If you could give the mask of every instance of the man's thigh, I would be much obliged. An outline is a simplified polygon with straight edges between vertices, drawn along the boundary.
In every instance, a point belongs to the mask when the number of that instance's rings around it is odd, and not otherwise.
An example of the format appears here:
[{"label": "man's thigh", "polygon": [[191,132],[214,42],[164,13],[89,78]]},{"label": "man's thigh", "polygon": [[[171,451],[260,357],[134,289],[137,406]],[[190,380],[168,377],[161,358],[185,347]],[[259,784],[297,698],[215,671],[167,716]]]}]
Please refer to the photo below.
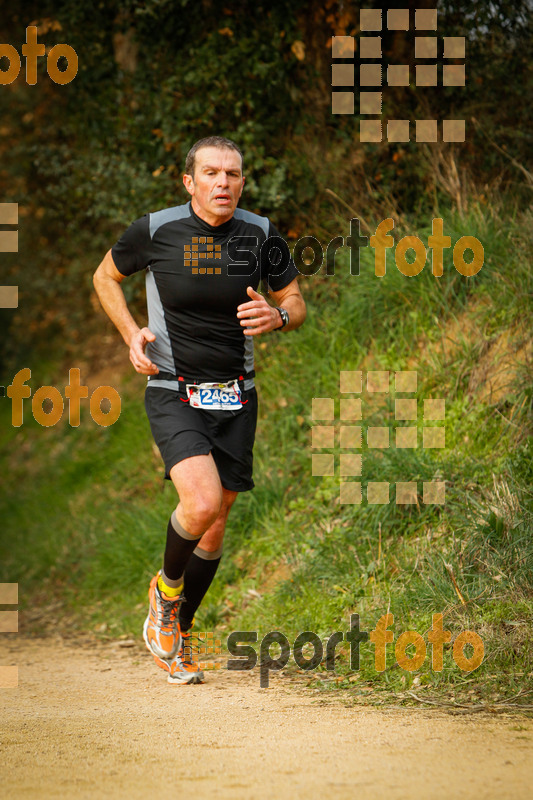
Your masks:
[{"label": "man's thigh", "polygon": [[218,419],[214,418],[215,426],[212,437],[213,449],[212,453],[224,487],[235,492],[247,491],[253,488],[253,451],[257,418],[257,396],[254,388],[243,394],[243,408],[239,411],[226,418]]},{"label": "man's thigh", "polygon": [[152,388],[148,386],[146,390],[145,397],[145,406],[153,437],[159,449],[165,465],[165,477],[169,479],[171,469],[181,461],[198,456],[207,456],[212,449],[209,429],[201,415],[187,403],[182,402],[179,392],[157,387]]}]

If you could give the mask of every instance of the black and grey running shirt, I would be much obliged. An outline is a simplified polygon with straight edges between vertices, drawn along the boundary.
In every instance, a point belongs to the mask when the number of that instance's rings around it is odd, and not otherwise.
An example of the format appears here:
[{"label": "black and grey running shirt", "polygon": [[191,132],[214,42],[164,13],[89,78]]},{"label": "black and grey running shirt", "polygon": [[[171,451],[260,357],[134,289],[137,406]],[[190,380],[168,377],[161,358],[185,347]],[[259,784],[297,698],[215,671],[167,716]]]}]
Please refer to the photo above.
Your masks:
[{"label": "black and grey running shirt", "polygon": [[[149,328],[157,338],[147,346],[146,353],[161,371],[192,381],[223,381],[249,376],[254,369],[253,336],[245,336],[237,315],[237,306],[252,299],[246,293],[247,285],[257,289],[261,280],[273,291],[283,290],[298,274],[286,244],[268,219],[237,208],[232,219],[214,228],[198,217],[188,203],[145,215],[131,224],[112,249],[112,256],[117,269],[126,276],[145,269]],[[245,389],[254,384],[250,377],[245,381]],[[165,385],[155,376],[154,384]]]}]

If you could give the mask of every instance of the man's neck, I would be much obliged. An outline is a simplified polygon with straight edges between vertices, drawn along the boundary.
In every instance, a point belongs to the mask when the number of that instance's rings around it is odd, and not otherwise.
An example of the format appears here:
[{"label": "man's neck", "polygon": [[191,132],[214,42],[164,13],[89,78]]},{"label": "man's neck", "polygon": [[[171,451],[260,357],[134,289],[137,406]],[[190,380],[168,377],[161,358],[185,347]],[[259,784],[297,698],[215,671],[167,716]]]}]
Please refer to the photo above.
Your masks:
[{"label": "man's neck", "polygon": [[212,215],[200,208],[197,204],[194,197],[191,200],[191,206],[197,217],[198,217],[212,227],[217,227],[229,221],[233,216],[233,211],[229,214],[220,216],[216,215]]}]

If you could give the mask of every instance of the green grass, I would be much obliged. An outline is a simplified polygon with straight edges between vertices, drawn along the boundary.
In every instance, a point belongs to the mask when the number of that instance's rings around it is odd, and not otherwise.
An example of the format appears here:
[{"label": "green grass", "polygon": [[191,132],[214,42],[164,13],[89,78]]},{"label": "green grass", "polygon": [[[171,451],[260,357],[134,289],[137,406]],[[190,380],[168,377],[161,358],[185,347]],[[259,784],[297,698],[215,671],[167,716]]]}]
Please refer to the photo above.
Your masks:
[{"label": "green grass", "polygon": [[[414,279],[399,274],[389,250],[386,277],[375,278],[372,249],[361,249],[361,276],[350,276],[346,258],[338,258],[336,275],[302,279],[309,317],[301,330],[287,335],[272,334],[257,343],[257,381],[261,407],[255,453],[255,490],[240,497],[230,518],[223,562],[198,616],[198,628],[226,635],[233,630],[282,631],[292,643],[299,632],[310,629],[324,639],[337,630],[348,631],[350,613],[360,613],[361,629],[371,631],[387,609],[394,613],[394,637],[410,629],[424,635],[429,653],[421,669],[411,673],[395,664],[394,645],[388,645],[388,668],[380,674],[375,670],[372,643],[362,643],[360,671],[350,670],[347,644],[338,647],[337,677],[321,668],[312,675],[320,687],[347,689],[355,699],[367,696],[369,688],[387,701],[412,702],[408,692],[413,686],[427,698],[506,699],[531,689],[533,616],[532,478],[530,432],[531,385],[526,337],[531,326],[528,229],[523,220],[502,220],[475,207],[468,217],[445,220],[445,232],[455,241],[464,234],[477,236],[485,247],[485,265],[477,277],[463,278],[454,268],[448,250],[442,279],[434,279],[428,266]],[[78,430],[63,422],[50,429],[40,428],[31,418],[29,401],[23,427],[11,428],[9,402],[0,405],[5,494],[1,501],[0,580],[20,581],[22,600],[58,598],[81,625],[111,635],[138,635],[144,614],[147,582],[161,561],[166,522],[176,499],[153,448],[142,400],[143,379],[132,375],[120,388],[124,406],[119,421],[107,429],[96,426],[86,413]],[[363,498],[369,480],[391,482],[390,504],[339,504],[339,477],[311,476],[311,398],[334,397],[338,416],[340,370],[417,370],[418,418],[418,429],[418,449],[363,449]],[[462,630],[476,631],[486,645],[484,663],[472,674],[462,672],[453,661],[451,645],[446,645],[443,671],[433,671],[427,634],[434,613],[442,613],[453,638]],[[395,505],[393,483],[402,480],[429,481],[438,475],[447,482],[445,505]],[[421,448],[423,399],[439,397],[446,400],[446,449]],[[382,401],[364,391],[365,424],[393,426],[394,396],[380,395]],[[431,226],[413,226],[398,235],[416,232],[426,242]],[[32,388],[45,381],[44,370],[36,365]],[[489,380],[501,387],[494,397],[485,391]],[[62,384],[48,365],[46,382]]]}]

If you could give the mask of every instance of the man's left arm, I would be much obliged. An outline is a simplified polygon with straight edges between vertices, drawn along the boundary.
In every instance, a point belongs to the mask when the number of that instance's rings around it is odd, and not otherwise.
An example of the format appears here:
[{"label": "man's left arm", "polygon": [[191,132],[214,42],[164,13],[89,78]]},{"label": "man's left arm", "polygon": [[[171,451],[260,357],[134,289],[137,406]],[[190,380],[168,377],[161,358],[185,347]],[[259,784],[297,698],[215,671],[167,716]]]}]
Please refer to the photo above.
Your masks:
[{"label": "man's left arm", "polygon": [[[297,277],[286,286],[278,291],[269,290],[269,295],[273,300],[275,307],[269,304],[265,298],[251,287],[247,287],[247,293],[251,300],[238,306],[237,315],[243,327],[245,335],[256,335],[283,327],[285,331],[296,329],[304,322],[306,315],[306,306],[298,285]],[[285,309],[289,316],[289,322],[284,327],[278,307]]]}]

